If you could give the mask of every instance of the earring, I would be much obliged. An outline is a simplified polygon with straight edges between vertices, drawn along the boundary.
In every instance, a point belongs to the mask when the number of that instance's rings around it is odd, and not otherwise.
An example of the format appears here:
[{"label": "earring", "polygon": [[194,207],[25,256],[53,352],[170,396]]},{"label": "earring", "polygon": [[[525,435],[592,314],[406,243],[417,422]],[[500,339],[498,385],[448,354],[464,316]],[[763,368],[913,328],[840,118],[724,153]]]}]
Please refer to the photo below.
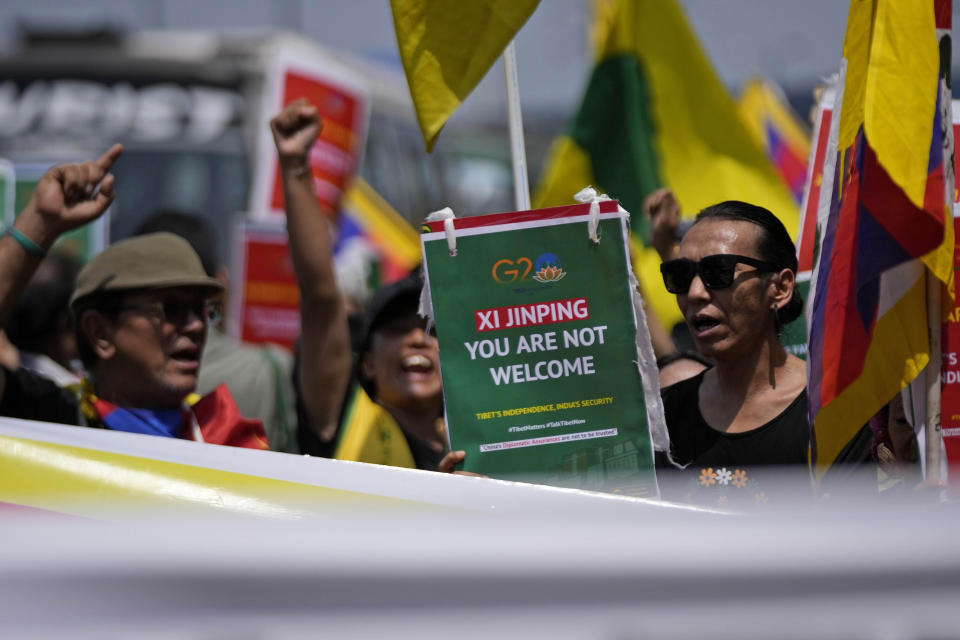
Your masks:
[{"label": "earring", "polygon": [[773,315],[776,335],[780,335],[782,331],[782,327],[779,315],[779,309],[776,303],[771,304],[771,308]]}]

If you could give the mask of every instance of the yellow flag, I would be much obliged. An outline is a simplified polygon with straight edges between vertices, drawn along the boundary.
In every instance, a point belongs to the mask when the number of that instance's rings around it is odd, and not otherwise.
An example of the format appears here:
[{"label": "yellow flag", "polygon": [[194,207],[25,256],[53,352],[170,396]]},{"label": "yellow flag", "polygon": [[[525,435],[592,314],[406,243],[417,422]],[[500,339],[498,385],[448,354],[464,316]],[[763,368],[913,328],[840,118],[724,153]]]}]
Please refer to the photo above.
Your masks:
[{"label": "yellow flag", "polygon": [[400,54],[418,119],[428,152],[432,150],[439,132],[453,113],[479,82],[536,8],[539,0],[390,0]]},{"label": "yellow flag", "polygon": [[[564,136],[555,142],[535,198],[535,207],[570,204],[573,194],[590,184],[619,201],[632,213],[632,231],[643,241],[647,226],[641,208],[644,197],[658,187],[668,186],[674,191],[686,217],[693,216],[702,208],[730,198],[768,207],[794,236],[798,225],[798,207],[761,148],[750,134],[731,96],[713,69],[678,3],[674,0],[610,0],[596,3],[593,44],[597,59],[579,111]],[[636,256],[647,299],[660,319],[668,328],[681,319],[674,296],[665,291],[658,269],[659,259],[649,247]]]},{"label": "yellow flag", "polygon": [[382,407],[372,401],[363,389],[358,386],[355,390],[344,419],[339,440],[334,455],[335,459],[409,468],[417,468],[414,459],[402,430],[389,413]]}]

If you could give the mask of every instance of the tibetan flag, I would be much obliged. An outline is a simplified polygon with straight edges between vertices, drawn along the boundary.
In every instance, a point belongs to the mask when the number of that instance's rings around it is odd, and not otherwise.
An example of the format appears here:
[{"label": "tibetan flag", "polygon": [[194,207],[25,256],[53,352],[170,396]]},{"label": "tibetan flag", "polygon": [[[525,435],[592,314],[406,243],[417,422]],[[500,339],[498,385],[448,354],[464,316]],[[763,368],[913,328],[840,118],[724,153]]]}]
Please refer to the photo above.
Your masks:
[{"label": "tibetan flag", "polygon": [[766,152],[767,156],[798,203],[802,201],[811,144],[809,129],[792,110],[779,88],[767,81],[759,78],[752,78],[742,92],[739,103],[740,112],[749,131]]},{"label": "tibetan flag", "polygon": [[539,0],[390,0],[400,54],[418,119],[428,152],[432,150],[439,132],[453,113],[479,82],[536,8]]},{"label": "tibetan flag", "polygon": [[[691,217],[702,208],[730,198],[765,206],[783,220],[789,232],[795,236],[798,224],[797,204],[744,124],[735,103],[713,69],[680,7],[674,0],[609,0],[596,4],[594,41],[596,62],[578,113],[564,135],[555,141],[535,198],[536,208],[571,204],[574,194],[589,184],[621,202],[632,215],[632,232],[642,245],[646,243],[646,223],[641,206],[646,195],[660,186],[672,187],[686,216]],[[659,318],[668,328],[682,319],[674,296],[665,291],[659,271],[659,257],[651,247],[637,252],[634,269],[641,276],[644,293]]]},{"label": "tibetan flag", "polygon": [[392,206],[363,179],[356,175],[351,181],[344,195],[338,220],[338,232],[334,251],[337,264],[354,259],[359,253],[373,273],[368,284],[375,289],[406,276],[421,260],[419,233]]},{"label": "tibetan flag", "polygon": [[952,298],[953,231],[949,206],[952,202],[950,166],[945,161],[945,123],[950,122],[948,89],[940,76],[940,63],[933,1],[901,2],[895,0],[851,1],[845,40],[841,92],[832,123],[831,142],[834,146],[833,189],[823,194],[820,230],[822,238],[809,323],[808,387],[812,433],[812,457],[821,475],[858,430],[902,388],[915,378],[930,360],[926,293],[928,273],[941,283],[945,306]]}]

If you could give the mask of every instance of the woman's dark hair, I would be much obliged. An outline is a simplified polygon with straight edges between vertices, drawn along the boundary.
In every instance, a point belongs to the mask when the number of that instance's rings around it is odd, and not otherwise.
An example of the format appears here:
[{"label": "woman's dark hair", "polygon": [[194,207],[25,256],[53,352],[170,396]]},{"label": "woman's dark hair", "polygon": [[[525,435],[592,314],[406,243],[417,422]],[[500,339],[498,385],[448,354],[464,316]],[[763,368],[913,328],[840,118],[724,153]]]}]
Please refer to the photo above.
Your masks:
[{"label": "woman's dark hair", "polygon": [[[779,269],[790,269],[796,276],[798,265],[795,246],[781,221],[765,208],[740,201],[730,200],[713,205],[704,209],[697,215],[694,224],[711,219],[740,220],[752,223],[760,227],[762,232],[757,249],[760,259],[773,264]],[[789,302],[778,310],[779,325],[785,325],[799,317],[803,308],[803,299],[795,285]]]}]

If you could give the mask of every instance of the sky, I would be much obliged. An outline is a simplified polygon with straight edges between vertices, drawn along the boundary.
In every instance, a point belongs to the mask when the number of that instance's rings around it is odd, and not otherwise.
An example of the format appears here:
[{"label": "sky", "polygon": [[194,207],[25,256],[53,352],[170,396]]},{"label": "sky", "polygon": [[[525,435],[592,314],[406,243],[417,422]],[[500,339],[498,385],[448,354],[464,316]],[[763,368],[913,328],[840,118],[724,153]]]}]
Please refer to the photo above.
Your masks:
[{"label": "sky", "polygon": [[[214,30],[277,28],[297,31],[330,47],[369,58],[400,70],[388,0],[83,0],[5,0],[0,6],[0,52],[10,52],[16,45],[18,24],[70,28],[111,25],[123,30],[164,28]],[[680,0],[721,76],[735,92],[749,76],[760,73],[778,82],[803,107],[812,86],[838,68],[848,4],[839,0]],[[587,35],[590,13],[589,0],[543,0],[518,37],[517,46],[522,105],[529,118],[566,116],[575,110],[590,70]],[[454,118],[467,120],[496,118],[503,111],[503,68],[497,64]]]},{"label": "sky", "polygon": [[[20,24],[38,28],[71,30],[109,26],[121,32],[159,29],[243,32],[277,29],[298,32],[331,49],[372,60],[395,73],[400,87],[404,84],[388,0],[81,0],[3,0],[0,4],[0,56],[16,50]],[[805,117],[812,103],[812,88],[839,69],[848,3],[843,0],[679,0],[715,68],[735,96],[749,77],[760,74],[780,85],[798,113]],[[533,167],[553,136],[563,131],[578,107],[592,67],[588,38],[591,10],[591,0],[543,0],[516,38],[518,70],[525,136]],[[502,130],[507,122],[503,67],[498,61],[445,127],[446,141],[456,138],[455,132],[471,137],[478,131]],[[959,2],[953,3],[956,23]]]}]

